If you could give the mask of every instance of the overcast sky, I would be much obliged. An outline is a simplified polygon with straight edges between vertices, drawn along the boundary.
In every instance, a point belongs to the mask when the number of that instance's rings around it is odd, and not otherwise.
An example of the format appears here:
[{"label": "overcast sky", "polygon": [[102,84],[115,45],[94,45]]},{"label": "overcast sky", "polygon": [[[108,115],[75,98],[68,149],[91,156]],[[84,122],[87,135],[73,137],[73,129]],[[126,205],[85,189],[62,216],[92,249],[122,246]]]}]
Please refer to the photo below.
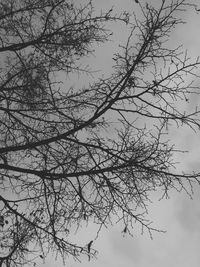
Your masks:
[{"label": "overcast sky", "polygon": [[[147,233],[141,236],[137,229],[133,237],[122,235],[120,226],[115,226],[101,232],[98,240],[94,242],[94,248],[99,251],[97,259],[90,262],[83,258],[82,263],[74,262],[71,258],[66,262],[66,266],[73,267],[84,267],[88,266],[99,267],[103,266],[118,267],[131,267],[135,266],[140,267],[180,267],[200,267],[200,261],[200,190],[196,188],[193,200],[190,200],[186,194],[171,193],[171,198],[167,200],[158,201],[160,195],[157,193],[152,196],[153,203],[149,207],[149,216],[154,222],[154,227],[168,231],[165,234],[161,233],[153,233],[153,240],[150,239]],[[200,14],[195,16],[195,11],[184,14],[185,19],[188,23],[178,28],[172,35],[172,42],[180,44],[181,42],[193,57],[200,55]],[[190,152],[181,159],[182,163],[178,165],[178,169],[191,170],[196,170],[200,169],[200,133],[194,133],[189,130],[175,131],[173,137],[173,141],[178,147],[188,149]],[[98,7],[107,8],[113,5],[120,10],[123,8],[137,8],[135,1],[125,0],[95,0]],[[97,57],[99,69],[110,64],[112,56],[112,49],[117,47],[113,42],[112,46],[104,46],[103,51],[99,48],[97,52]],[[44,263],[39,264],[36,266],[62,266],[61,260],[55,262],[50,258]],[[83,230],[77,238],[81,238],[91,234],[94,230],[94,226],[90,225],[87,231]],[[195,96],[190,103],[191,107],[195,106],[199,100]],[[123,31],[119,31],[115,39],[124,38]],[[158,3],[162,1],[152,0],[151,3]]]}]

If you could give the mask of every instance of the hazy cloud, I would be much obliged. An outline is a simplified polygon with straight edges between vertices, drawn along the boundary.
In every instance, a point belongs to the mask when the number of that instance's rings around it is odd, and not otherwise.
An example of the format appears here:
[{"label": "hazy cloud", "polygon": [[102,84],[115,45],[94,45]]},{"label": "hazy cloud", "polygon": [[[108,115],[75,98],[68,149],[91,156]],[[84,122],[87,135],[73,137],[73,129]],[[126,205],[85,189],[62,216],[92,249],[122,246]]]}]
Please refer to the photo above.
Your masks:
[{"label": "hazy cloud", "polygon": [[199,206],[200,200],[200,192],[196,192],[195,197],[193,200],[188,200],[188,197],[183,198],[182,202],[180,202],[179,207],[177,213],[177,219],[181,227],[185,229],[184,230],[188,231],[191,233],[196,233],[200,235],[200,204]]},{"label": "hazy cloud", "polygon": [[111,245],[117,256],[118,257],[122,258],[123,257],[125,261],[130,261],[133,263],[137,264],[140,262],[141,256],[141,247],[140,242],[138,238],[131,237],[126,235],[127,236],[120,235],[119,232],[113,231],[110,237],[110,239]]}]

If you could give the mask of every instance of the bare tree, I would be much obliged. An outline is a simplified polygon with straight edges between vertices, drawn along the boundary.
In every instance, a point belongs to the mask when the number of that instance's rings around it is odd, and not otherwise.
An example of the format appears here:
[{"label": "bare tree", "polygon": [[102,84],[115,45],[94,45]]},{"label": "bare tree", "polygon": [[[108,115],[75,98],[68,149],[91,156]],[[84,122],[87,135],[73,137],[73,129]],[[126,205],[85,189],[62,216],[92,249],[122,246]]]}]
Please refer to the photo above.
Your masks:
[{"label": "bare tree", "polygon": [[[149,193],[159,189],[163,189],[163,197],[167,196],[169,189],[189,190],[189,186],[199,182],[199,174],[177,173],[174,168],[173,155],[178,151],[165,136],[169,127],[186,126],[199,130],[198,108],[191,114],[182,111],[180,103],[189,104],[190,93],[199,93],[193,82],[185,83],[184,76],[189,75],[194,81],[200,77],[195,73],[199,65],[198,59],[193,62],[179,48],[170,48],[168,41],[171,32],[176,25],[183,23],[181,17],[184,11],[194,6],[185,0],[161,1],[158,9],[148,4],[144,7],[139,3],[140,11],[143,19],[139,20],[136,15],[131,16],[125,12],[115,16],[112,9],[98,15],[90,2],[80,5],[66,0],[9,0],[0,2],[0,47],[1,59],[0,86],[0,170],[1,201],[0,212],[0,266],[22,266],[27,263],[32,262],[38,257],[44,259],[51,250],[65,259],[69,254],[77,260],[83,253],[89,257],[94,256],[93,239],[84,245],[73,243],[70,233],[71,227],[79,227],[83,221],[92,221],[99,226],[99,230],[114,220],[124,223],[124,233],[131,233],[133,224],[138,223],[150,233],[154,230],[146,216]],[[112,33],[105,28],[107,21],[119,21],[127,24],[131,32],[125,45],[121,47],[121,51],[114,55],[113,72],[105,78],[100,77],[86,87],[80,88],[69,86],[67,78],[72,74],[90,73],[90,69],[82,66],[81,59],[94,52],[95,43],[106,42]]]}]

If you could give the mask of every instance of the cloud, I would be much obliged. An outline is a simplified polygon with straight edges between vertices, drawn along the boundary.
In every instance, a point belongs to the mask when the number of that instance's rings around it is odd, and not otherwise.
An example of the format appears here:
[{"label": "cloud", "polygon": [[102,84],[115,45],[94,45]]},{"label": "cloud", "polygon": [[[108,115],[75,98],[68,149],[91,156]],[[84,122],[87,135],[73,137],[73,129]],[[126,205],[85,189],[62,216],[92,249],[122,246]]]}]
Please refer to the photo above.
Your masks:
[{"label": "cloud", "polygon": [[199,192],[196,192],[196,193],[193,200],[188,200],[188,197],[182,198],[182,201],[179,201],[179,206],[177,212],[177,219],[181,227],[185,230],[189,232],[190,232],[190,234],[194,233],[199,235],[200,237],[200,207],[199,202],[200,204],[200,199]]},{"label": "cloud", "polygon": [[121,235],[120,235],[118,231],[113,231],[111,235],[110,236],[110,240],[112,248],[117,256],[118,257],[122,259],[123,258],[127,263],[127,261],[131,261],[132,263],[139,264],[141,257],[141,247],[140,242],[138,238],[131,237],[127,235],[124,237]]}]

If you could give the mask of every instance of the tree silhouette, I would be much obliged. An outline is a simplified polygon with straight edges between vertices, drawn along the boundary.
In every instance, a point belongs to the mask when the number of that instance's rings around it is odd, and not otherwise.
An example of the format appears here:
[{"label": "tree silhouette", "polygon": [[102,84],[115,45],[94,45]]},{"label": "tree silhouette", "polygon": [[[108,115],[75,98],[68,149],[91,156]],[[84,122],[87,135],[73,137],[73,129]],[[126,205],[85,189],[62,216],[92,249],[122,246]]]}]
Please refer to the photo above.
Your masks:
[{"label": "tree silhouette", "polygon": [[[199,183],[199,174],[177,173],[174,168],[173,155],[178,152],[167,136],[168,128],[185,125],[193,129],[199,129],[198,109],[191,113],[182,112],[181,103],[189,105],[189,97],[192,92],[198,94],[198,89],[191,80],[199,79],[196,70],[200,61],[191,62],[186,52],[184,55],[179,48],[171,48],[167,40],[176,25],[183,23],[180,13],[193,6],[184,0],[160,1],[160,6],[156,9],[148,3],[147,7],[137,6],[143,18],[139,20],[136,15],[131,16],[127,11],[115,16],[112,10],[98,14],[91,2],[79,4],[63,0],[10,0],[0,2],[0,45],[1,61],[0,84],[0,167],[1,171],[0,178],[1,193],[0,200],[0,266],[22,266],[31,262],[35,263],[36,258],[44,259],[51,250],[63,258],[70,255],[76,259],[85,254],[89,258],[95,255],[93,240],[89,240],[85,245],[73,243],[70,233],[71,227],[78,227],[84,222],[92,221],[99,226],[99,230],[114,220],[124,223],[124,233],[131,232],[134,223],[141,225],[142,231],[146,229],[150,234],[154,230],[146,216],[149,193],[162,188],[164,198],[170,189],[189,190],[188,186]],[[70,75],[86,73],[90,76],[91,70],[82,65],[82,58],[94,53],[95,44],[108,41],[112,33],[105,28],[108,21],[125,23],[130,30],[126,45],[121,45],[121,51],[114,55],[113,72],[104,77],[95,77],[93,82],[86,86],[70,85],[69,79]],[[185,75],[191,76],[189,84],[184,79]]]}]

